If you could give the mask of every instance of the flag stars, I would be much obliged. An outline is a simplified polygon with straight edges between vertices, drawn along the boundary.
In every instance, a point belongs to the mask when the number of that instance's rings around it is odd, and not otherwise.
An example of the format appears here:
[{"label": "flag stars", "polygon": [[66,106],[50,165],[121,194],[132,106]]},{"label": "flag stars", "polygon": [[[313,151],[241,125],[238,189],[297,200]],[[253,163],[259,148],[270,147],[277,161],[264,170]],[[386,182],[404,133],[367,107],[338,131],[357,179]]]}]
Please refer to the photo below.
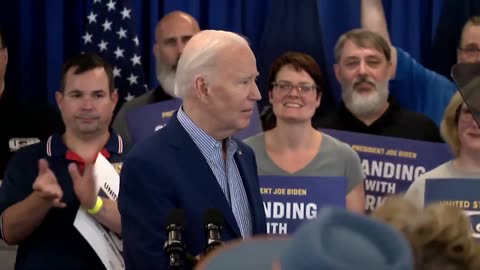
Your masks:
[{"label": "flag stars", "polygon": [[138,84],[137,83],[138,76],[135,76],[132,72],[129,77],[127,79],[130,83],[130,85]]},{"label": "flag stars", "polygon": [[124,99],[127,101],[129,101],[133,99],[134,98],[136,97],[133,95],[131,95],[130,91]]},{"label": "flag stars", "polygon": [[139,65],[141,65],[140,58],[141,57],[135,54],[134,55],[130,60],[132,61],[132,65],[134,66],[138,64]]},{"label": "flag stars", "polygon": [[104,40],[100,40],[102,41],[98,44],[98,46],[100,50],[100,52],[105,51],[103,50],[107,50],[107,48],[108,42],[105,42]]},{"label": "flag stars", "polygon": [[111,0],[107,3],[108,11],[115,10],[115,4],[117,3],[112,0]]},{"label": "flag stars", "polygon": [[135,46],[139,46],[139,43],[138,36],[136,36],[133,38],[133,42],[135,43]]},{"label": "flag stars", "polygon": [[82,37],[84,41],[84,44],[91,43],[92,43],[92,35],[87,32]]},{"label": "flag stars", "polygon": [[98,15],[92,12],[90,12],[90,13],[87,17],[89,24],[93,23],[94,22],[96,23],[97,22],[96,18],[97,16]]},{"label": "flag stars", "polygon": [[106,30],[111,30],[111,26],[112,22],[108,21],[108,19],[106,19],[104,23],[102,25],[104,29],[104,32],[108,31]]},{"label": "flag stars", "polygon": [[121,48],[117,46],[116,50],[114,52],[116,60],[117,59],[121,57],[124,57],[123,52],[124,54],[124,49],[119,49]]},{"label": "flag stars", "polygon": [[112,74],[119,92],[121,100],[130,100],[147,91],[149,87],[145,85],[142,67],[143,59],[139,50],[140,46],[139,36],[130,25],[131,21],[135,16],[132,8],[124,5],[120,0],[89,0],[94,2],[91,10],[85,12],[84,22],[86,23],[86,28],[80,35],[80,41],[84,51],[94,51],[103,57],[113,65]]},{"label": "flag stars", "polygon": [[131,9],[127,9],[125,6],[124,9],[120,12],[122,16],[122,19],[129,18],[130,20],[131,16],[130,15]]},{"label": "flag stars", "polygon": [[115,32],[118,34],[119,38],[120,41],[122,38],[127,38],[127,34],[126,36],[127,31],[121,27],[119,30],[120,31]]},{"label": "flag stars", "polygon": [[114,67],[113,72],[114,79],[116,77],[121,77],[121,69],[116,67]]}]

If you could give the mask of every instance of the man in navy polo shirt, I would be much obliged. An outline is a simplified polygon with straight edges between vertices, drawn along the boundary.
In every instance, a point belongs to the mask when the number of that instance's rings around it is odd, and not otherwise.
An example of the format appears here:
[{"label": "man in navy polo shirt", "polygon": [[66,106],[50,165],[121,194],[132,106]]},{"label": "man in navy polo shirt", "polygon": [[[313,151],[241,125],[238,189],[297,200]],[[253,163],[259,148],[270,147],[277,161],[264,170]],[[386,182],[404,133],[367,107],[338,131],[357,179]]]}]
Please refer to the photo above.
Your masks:
[{"label": "man in navy polo shirt", "polygon": [[124,150],[122,138],[108,128],[119,95],[114,88],[112,68],[98,56],[93,54],[82,54],[72,58],[66,62],[62,70],[61,88],[55,95],[66,129],[63,134],[54,134],[45,141],[19,150],[7,167],[4,182],[0,189],[0,229],[1,237],[7,244],[19,244],[15,269],[106,269],[94,251],[73,225],[74,220],[79,207],[86,209],[96,220],[116,233],[120,233],[120,218],[116,202],[105,198],[97,197],[92,167],[98,154],[102,154],[113,163],[123,161]]}]

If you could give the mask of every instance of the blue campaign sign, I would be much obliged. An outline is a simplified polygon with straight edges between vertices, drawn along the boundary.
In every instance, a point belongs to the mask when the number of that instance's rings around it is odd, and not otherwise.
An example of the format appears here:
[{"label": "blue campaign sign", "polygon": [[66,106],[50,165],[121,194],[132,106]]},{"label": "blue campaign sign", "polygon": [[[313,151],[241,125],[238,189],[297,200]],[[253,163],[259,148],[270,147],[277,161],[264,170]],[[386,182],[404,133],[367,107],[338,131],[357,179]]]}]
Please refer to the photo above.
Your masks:
[{"label": "blue campaign sign", "polygon": [[426,179],[425,188],[425,205],[434,202],[441,202],[441,203],[457,207],[463,209],[470,218],[472,223],[472,235],[476,238],[480,238],[480,197],[479,193],[480,187],[480,179]]},{"label": "blue campaign sign", "polygon": [[136,143],[150,136],[155,132],[166,126],[166,125],[176,110],[178,110],[182,103],[182,99],[174,99],[165,101],[143,106],[137,109],[129,111],[127,114],[127,123],[130,134],[131,134],[132,142]]},{"label": "blue campaign sign", "polygon": [[[182,99],[173,99],[171,100],[165,101],[143,106],[127,113],[127,124],[133,143],[140,141],[166,126],[168,122],[173,115],[180,107],[182,103]],[[262,128],[259,113],[256,107],[253,112],[249,126],[243,130],[234,135],[238,139],[242,140],[262,132]]]},{"label": "blue campaign sign", "polygon": [[267,221],[267,232],[270,234],[291,234],[305,221],[315,218],[319,209],[324,205],[335,206],[345,208],[346,186],[346,177],[316,177],[276,176],[259,176],[260,190],[263,198]]},{"label": "blue campaign sign", "polygon": [[350,145],[359,155],[365,173],[367,178],[365,181],[366,203],[366,211],[369,212],[373,210],[383,202],[385,196],[405,192],[416,178],[427,171],[431,170],[445,162],[454,158],[447,144],[435,143],[388,137],[325,129],[320,130]]}]

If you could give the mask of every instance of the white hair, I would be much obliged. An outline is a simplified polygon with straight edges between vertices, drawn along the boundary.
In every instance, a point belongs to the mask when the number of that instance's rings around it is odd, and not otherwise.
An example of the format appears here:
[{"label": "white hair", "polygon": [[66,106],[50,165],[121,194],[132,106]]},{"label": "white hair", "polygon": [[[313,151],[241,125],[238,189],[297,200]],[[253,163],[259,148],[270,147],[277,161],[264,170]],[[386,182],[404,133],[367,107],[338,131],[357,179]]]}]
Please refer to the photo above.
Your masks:
[{"label": "white hair", "polygon": [[176,74],[176,69],[173,68],[164,61],[160,56],[160,54],[158,54],[158,58],[156,55],[156,73],[157,79],[160,85],[165,92],[169,95],[173,97],[175,97],[174,87]]},{"label": "white hair", "polygon": [[243,37],[233,32],[214,30],[205,30],[199,32],[192,37],[186,45],[178,62],[174,88],[175,90],[175,96],[183,99],[189,89],[193,89],[195,77],[200,75],[206,77],[212,74],[218,62],[214,59],[225,49],[234,46],[242,45],[249,46],[247,40]]}]

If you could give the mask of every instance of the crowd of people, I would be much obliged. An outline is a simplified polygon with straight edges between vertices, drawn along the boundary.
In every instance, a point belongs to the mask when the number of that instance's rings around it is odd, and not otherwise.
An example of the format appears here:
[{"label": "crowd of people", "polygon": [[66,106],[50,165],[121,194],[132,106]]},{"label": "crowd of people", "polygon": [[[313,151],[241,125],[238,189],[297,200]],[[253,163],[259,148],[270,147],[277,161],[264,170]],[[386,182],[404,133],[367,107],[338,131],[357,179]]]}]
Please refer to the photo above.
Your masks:
[{"label": "crowd of people", "polygon": [[[362,28],[350,30],[339,37],[334,48],[334,74],[342,89],[341,102],[334,113],[314,117],[322,98],[322,82],[327,75],[310,55],[300,52],[285,52],[272,63],[268,79],[269,108],[262,115],[263,132],[241,142],[232,135],[247,127],[261,95],[256,83],[258,73],[255,56],[247,40],[239,34],[218,30],[201,30],[196,19],[186,12],[175,11],[165,15],[157,24],[153,49],[159,86],[143,95],[128,102],[114,115],[118,99],[111,65],[94,53],[81,53],[64,62],[60,86],[55,96],[59,111],[21,102],[4,79],[8,60],[8,47],[5,35],[0,31],[0,116],[5,127],[1,135],[0,185],[0,237],[6,244],[18,246],[15,269],[107,269],[95,250],[75,227],[74,222],[79,209],[84,209],[94,220],[122,238],[125,269],[168,269],[169,261],[164,254],[164,244],[169,240],[165,227],[170,212],[177,207],[185,210],[189,224],[201,224],[205,209],[218,208],[224,216],[222,239],[226,244],[206,257],[202,252],[208,239],[201,226],[185,226],[182,239],[188,243],[187,251],[198,259],[197,269],[480,269],[480,248],[471,235],[471,222],[462,210],[439,203],[424,204],[425,179],[458,178],[480,178],[480,129],[470,110],[450,80],[424,67],[390,41],[381,0],[362,0],[361,17]],[[452,150],[455,158],[417,178],[405,194],[389,198],[369,215],[365,214],[365,174],[358,154],[347,144],[321,131],[323,128],[429,142],[446,142]],[[326,207],[319,210],[315,220],[307,222],[288,238],[266,238],[266,218],[258,178],[264,175],[293,176],[341,176],[347,179],[345,209]],[[133,146],[126,118],[130,110],[175,98],[183,100],[167,126]],[[98,195],[93,167],[99,153],[121,169],[118,201]],[[457,51],[458,63],[480,63],[480,17],[473,17],[465,23]],[[421,94],[411,96],[414,103],[424,103],[433,112],[443,112],[440,129],[430,117],[401,107],[396,101],[396,90],[401,89]],[[15,122],[4,116],[13,114],[23,119]],[[19,113],[19,106],[30,108],[27,113]]]}]

